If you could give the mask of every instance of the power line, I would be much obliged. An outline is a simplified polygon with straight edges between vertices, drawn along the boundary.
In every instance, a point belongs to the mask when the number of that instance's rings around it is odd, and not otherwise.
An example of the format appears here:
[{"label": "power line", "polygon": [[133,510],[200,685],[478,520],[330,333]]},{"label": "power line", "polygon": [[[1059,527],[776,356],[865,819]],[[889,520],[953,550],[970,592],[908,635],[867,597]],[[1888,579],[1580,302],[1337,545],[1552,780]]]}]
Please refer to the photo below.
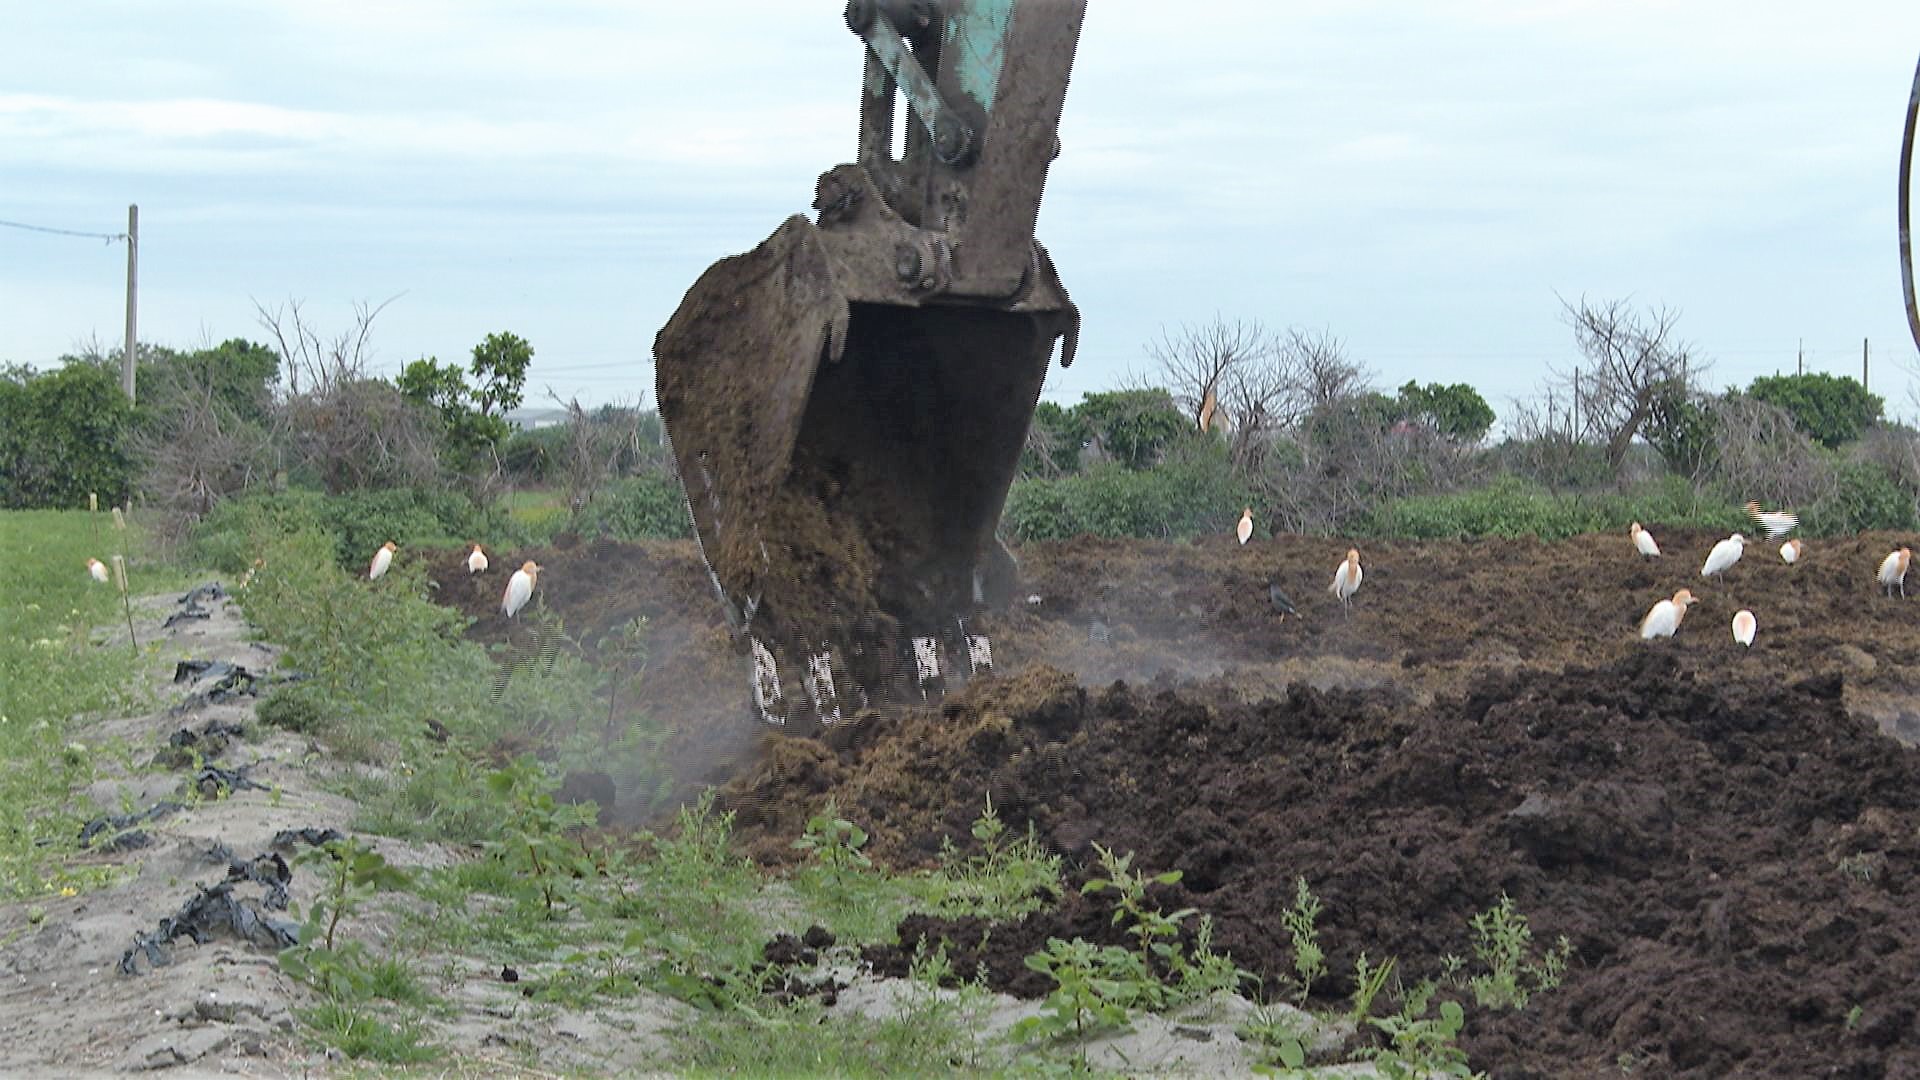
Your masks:
[{"label": "power line", "polygon": [[0,226],[42,233],[100,239],[109,243],[128,240],[128,234],[124,233],[109,234],[63,229],[5,220],[0,220]]}]

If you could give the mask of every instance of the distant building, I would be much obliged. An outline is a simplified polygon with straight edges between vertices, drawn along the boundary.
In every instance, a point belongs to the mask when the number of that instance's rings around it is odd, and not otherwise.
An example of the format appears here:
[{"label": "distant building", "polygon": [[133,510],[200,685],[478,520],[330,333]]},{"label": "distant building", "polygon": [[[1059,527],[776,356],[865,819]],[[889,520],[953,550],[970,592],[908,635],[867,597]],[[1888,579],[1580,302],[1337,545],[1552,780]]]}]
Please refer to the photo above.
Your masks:
[{"label": "distant building", "polygon": [[521,408],[506,412],[503,417],[516,428],[524,430],[534,430],[566,423],[568,416],[566,410],[550,408]]}]

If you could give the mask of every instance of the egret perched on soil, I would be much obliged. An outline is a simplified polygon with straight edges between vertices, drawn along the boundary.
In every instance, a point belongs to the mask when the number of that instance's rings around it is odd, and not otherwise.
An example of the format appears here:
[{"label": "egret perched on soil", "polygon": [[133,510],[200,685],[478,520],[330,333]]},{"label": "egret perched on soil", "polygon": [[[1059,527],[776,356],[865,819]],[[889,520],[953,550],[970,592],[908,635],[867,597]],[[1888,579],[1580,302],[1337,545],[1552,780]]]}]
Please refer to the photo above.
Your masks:
[{"label": "egret perched on soil", "polygon": [[1790,565],[1797,563],[1804,550],[1804,544],[1800,539],[1794,538],[1783,543],[1780,549],[1780,556],[1784,562]]},{"label": "egret perched on soil", "polygon": [[1767,539],[1772,540],[1780,538],[1798,526],[1798,520],[1795,514],[1785,511],[1762,511],[1757,502],[1750,501],[1745,506],[1747,513],[1763,531]]},{"label": "egret perched on soil", "polygon": [[1350,600],[1362,583],[1363,574],[1357,549],[1350,549],[1337,570],[1329,591],[1341,601],[1344,607],[1350,611]]},{"label": "egret perched on soil", "polygon": [[1650,557],[1659,557],[1661,552],[1653,536],[1641,526],[1638,521],[1631,523],[1629,532],[1638,553],[1643,556]]},{"label": "egret perched on soil", "polygon": [[1271,580],[1267,582],[1269,602],[1284,617],[1288,615],[1299,616],[1298,612],[1290,600],[1275,582]]},{"label": "egret perched on soil", "polygon": [[1725,539],[1715,544],[1704,563],[1701,572],[1701,577],[1709,577],[1725,571],[1739,561],[1742,555],[1745,539],[1742,534],[1735,533]]},{"label": "egret perched on soil", "polygon": [[1757,622],[1752,612],[1746,609],[1742,609],[1735,614],[1731,623],[1731,629],[1734,640],[1745,646],[1752,647],[1757,627]]},{"label": "egret perched on soil", "polygon": [[513,618],[527,603],[536,584],[538,573],[541,569],[533,560],[527,560],[511,577],[504,594],[502,609],[507,618]]},{"label": "egret perched on soil", "polygon": [[104,584],[109,581],[109,574],[106,566],[96,558],[88,557],[86,564],[89,573],[95,581]]},{"label": "egret perched on soil", "polygon": [[1878,569],[1878,580],[1886,593],[1891,596],[1895,588],[1898,588],[1900,596],[1904,597],[1904,581],[1910,561],[1910,548],[1902,547],[1885,557]]},{"label": "egret perched on soil", "polygon": [[369,569],[368,580],[377,580],[388,570],[392,562],[397,546],[393,541],[387,541],[373,556]]},{"label": "egret perched on soil", "polygon": [[1253,530],[1253,525],[1250,506],[1243,510],[1243,514],[1238,523],[1235,530],[1239,543],[1243,545],[1247,543],[1251,537]]},{"label": "egret perched on soil", "polygon": [[1639,633],[1643,639],[1650,640],[1656,637],[1672,637],[1683,619],[1688,606],[1696,601],[1689,590],[1682,588],[1669,599],[1663,599],[1654,604],[1640,624]]},{"label": "egret perched on soil", "polygon": [[466,562],[470,575],[488,570],[489,561],[479,544],[475,544]]}]

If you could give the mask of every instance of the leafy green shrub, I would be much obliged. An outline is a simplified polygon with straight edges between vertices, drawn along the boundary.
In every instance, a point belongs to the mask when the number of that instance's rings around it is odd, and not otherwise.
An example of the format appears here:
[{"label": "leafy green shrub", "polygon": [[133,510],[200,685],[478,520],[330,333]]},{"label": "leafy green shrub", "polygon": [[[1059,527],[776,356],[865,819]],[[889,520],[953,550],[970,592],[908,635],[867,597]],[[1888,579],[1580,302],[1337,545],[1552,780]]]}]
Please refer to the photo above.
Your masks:
[{"label": "leafy green shrub", "polygon": [[84,506],[89,491],[110,503],[123,503],[131,487],[133,472],[127,442],[135,413],[120,388],[117,372],[96,363],[73,362],[54,370],[34,374],[18,368],[0,370],[0,507],[16,508]]},{"label": "leafy green shrub", "polygon": [[198,556],[227,573],[241,572],[263,546],[275,538],[299,532],[319,532],[333,539],[333,561],[349,570],[362,567],[381,544],[391,540],[402,546],[455,546],[511,535],[505,511],[480,505],[457,491],[399,488],[328,495],[303,489],[230,499],[216,506],[196,528],[193,535]]},{"label": "leafy green shrub", "polygon": [[411,546],[453,547],[503,535],[508,527],[504,510],[483,506],[457,491],[400,488],[351,492],[329,498],[325,504],[325,525],[338,536],[337,551],[341,565],[351,568],[363,565],[375,549],[388,540]]},{"label": "leafy green shrub", "polygon": [[241,574],[270,542],[298,533],[325,533],[325,496],[318,492],[299,490],[234,498],[217,504],[198,524],[191,535],[195,558],[228,574]]},{"label": "leafy green shrub", "polygon": [[1920,526],[1913,497],[1903,490],[1894,477],[1881,465],[1862,461],[1849,461],[1838,465],[1834,489],[1806,511],[1803,524],[1807,531],[1825,535],[1842,535],[1871,530],[1910,530]]},{"label": "leafy green shrub", "polygon": [[258,703],[256,713],[259,721],[268,726],[303,734],[315,732],[323,726],[324,712],[316,696],[296,684],[279,688]]},{"label": "leafy green shrub", "polygon": [[1017,482],[1010,491],[1004,515],[1005,528],[1017,539],[1026,541],[1069,538],[1081,534],[1115,537],[1173,538],[1226,530],[1250,499],[1243,484],[1235,478],[1223,447],[1217,443],[1192,441],[1175,448],[1159,467],[1135,471],[1115,463],[1100,464],[1084,473],[1052,480],[1030,478]]},{"label": "leafy green shrub", "polygon": [[1448,539],[1478,537],[1534,537],[1552,541],[1585,533],[1621,531],[1634,521],[1671,527],[1733,531],[1750,525],[1743,512],[1728,500],[1698,494],[1681,477],[1669,476],[1622,493],[1585,496],[1550,493],[1511,476],[1505,476],[1484,487],[1457,493],[1397,499],[1380,506],[1368,518],[1361,535],[1408,539]]},{"label": "leafy green shrub", "polygon": [[375,584],[332,565],[333,541],[324,533],[305,531],[273,539],[262,550],[263,563],[239,599],[245,614],[263,637],[286,646],[286,666],[308,674],[297,693],[326,703],[318,731],[348,757],[384,759],[394,742],[419,738],[432,722],[454,731],[471,731],[488,710],[493,670],[480,647],[461,639],[467,618],[425,598],[424,566],[398,559],[387,576]]},{"label": "leafy green shrub", "polygon": [[693,534],[684,495],[676,477],[665,473],[651,473],[617,481],[599,494],[581,515],[580,531],[625,540],[686,538]]},{"label": "leafy green shrub", "polygon": [[1752,397],[1779,406],[1791,414],[1798,429],[1830,449],[1858,439],[1863,431],[1881,418],[1885,400],[1869,392],[1858,380],[1824,373],[1756,377],[1747,392]]},{"label": "leafy green shrub", "polygon": [[1551,494],[1511,477],[1503,477],[1486,487],[1452,494],[1417,496],[1394,500],[1377,508],[1369,517],[1365,532],[1377,536],[1414,539],[1445,539],[1483,536],[1561,538],[1590,530],[1593,520],[1577,499]]}]

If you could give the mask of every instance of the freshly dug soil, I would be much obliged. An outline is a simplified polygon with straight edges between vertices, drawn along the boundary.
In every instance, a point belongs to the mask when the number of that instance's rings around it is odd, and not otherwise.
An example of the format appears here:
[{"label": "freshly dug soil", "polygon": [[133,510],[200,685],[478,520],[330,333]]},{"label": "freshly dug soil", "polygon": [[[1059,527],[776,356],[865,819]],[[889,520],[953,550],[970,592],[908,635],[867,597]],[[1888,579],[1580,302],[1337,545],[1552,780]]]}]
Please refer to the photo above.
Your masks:
[{"label": "freshly dug soil", "polygon": [[[1326,904],[1320,922],[1333,976],[1315,986],[1329,1004],[1345,996],[1355,955],[1397,956],[1408,974],[1437,973],[1443,954],[1472,955],[1468,918],[1510,894],[1543,946],[1564,933],[1575,951],[1567,982],[1517,1014],[1473,1010],[1466,1045],[1477,1064],[1508,1076],[1617,1075],[1624,1054],[1647,1076],[1920,1076],[1920,928],[1909,915],[1920,843],[1920,763],[1891,740],[1843,713],[1838,676],[1799,681],[1704,681],[1655,648],[1598,668],[1488,676],[1466,695],[1411,710],[1391,692],[1292,690],[1284,697],[1246,705],[1219,683],[1085,691],[1057,673],[1038,672],[976,688],[938,720],[912,718],[856,760],[761,777],[739,800],[744,809],[805,787],[831,794],[898,861],[923,861],[942,832],[962,836],[985,791],[1008,822],[1034,821],[1045,841],[1079,860],[1077,879],[1094,870],[1092,842],[1133,853],[1143,870],[1181,869],[1183,881],[1156,896],[1166,909],[1190,904],[1216,917],[1216,944],[1278,989],[1292,966],[1281,918],[1302,875]],[[1011,925],[919,918],[903,923],[900,953],[874,955],[899,968],[921,937],[952,940],[958,971],[984,960],[997,987],[1032,996],[1051,988],[1021,961],[1053,936],[1125,943],[1101,898],[1072,897],[1060,908]]]},{"label": "freshly dug soil", "polygon": [[[944,835],[963,840],[987,793],[1014,829],[1029,822],[1085,876],[1095,841],[1185,877],[1155,898],[1213,914],[1218,945],[1277,989],[1292,960],[1279,916],[1303,875],[1327,906],[1319,921],[1332,972],[1315,996],[1342,997],[1355,955],[1396,956],[1410,977],[1437,971],[1441,955],[1470,953],[1469,917],[1510,894],[1543,945],[1564,933],[1575,951],[1565,985],[1516,1014],[1470,1009],[1466,1045],[1477,1066],[1505,1076],[1669,1076],[1920,1076],[1920,925],[1908,914],[1920,841],[1920,763],[1886,732],[1911,733],[1920,609],[1876,595],[1872,567],[1900,536],[1811,542],[1803,564],[1789,568],[1758,543],[1726,578],[1701,581],[1698,562],[1712,538],[1656,530],[1669,558],[1642,563],[1624,537],[1361,546],[1367,577],[1349,616],[1324,592],[1347,543],[1304,539],[1151,543],[1085,540],[1020,550],[1027,602],[998,618],[993,646],[1001,673],[936,707],[854,720],[825,742],[746,734],[744,664],[729,652],[692,547],[603,545],[542,554],[541,590],[580,636],[645,612],[660,636],[644,694],[681,723],[675,755],[731,782],[723,794],[751,851],[775,862],[828,796],[868,830],[875,857],[899,865],[931,861]],[[1002,927],[916,918],[901,926],[904,951],[922,936],[951,938],[959,971],[984,960],[998,985],[1029,995],[1048,989],[1020,960],[1053,936],[1119,941],[1103,899],[1072,896],[1057,910]],[[1641,643],[1633,628],[1650,603],[1684,584],[1703,597],[1673,641]],[[1726,622],[1742,606],[1759,616],[1760,638],[1750,651],[1732,641]],[[1272,576],[1307,616],[1282,620],[1266,601]],[[497,640],[498,614],[472,633]]]}]

